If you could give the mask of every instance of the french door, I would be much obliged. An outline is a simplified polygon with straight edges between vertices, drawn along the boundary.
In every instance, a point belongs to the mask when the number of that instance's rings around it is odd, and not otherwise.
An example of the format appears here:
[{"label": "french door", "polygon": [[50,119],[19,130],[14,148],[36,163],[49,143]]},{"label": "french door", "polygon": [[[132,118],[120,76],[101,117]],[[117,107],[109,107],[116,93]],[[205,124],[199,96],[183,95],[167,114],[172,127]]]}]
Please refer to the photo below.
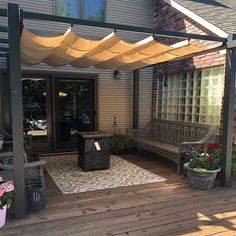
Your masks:
[{"label": "french door", "polygon": [[55,81],[55,136],[56,146],[58,149],[75,148],[77,144],[77,132],[82,131],[90,131],[94,130],[95,126],[95,98],[94,81],[92,80],[56,78]]},{"label": "french door", "polygon": [[76,133],[80,131],[91,131],[95,129],[95,87],[93,79],[79,79],[57,78],[53,78],[45,76],[26,76],[22,78],[24,122],[24,132],[33,136],[33,150],[42,152],[53,151],[64,149],[76,149],[77,139]]},{"label": "french door", "polygon": [[24,76],[22,79],[22,91],[23,99],[24,129],[24,133],[33,136],[32,141],[33,141],[32,146],[33,150],[38,151],[47,151],[52,149],[52,129],[53,129],[51,121],[52,115],[51,111],[52,111],[51,99],[50,92],[50,78],[45,76]]}]

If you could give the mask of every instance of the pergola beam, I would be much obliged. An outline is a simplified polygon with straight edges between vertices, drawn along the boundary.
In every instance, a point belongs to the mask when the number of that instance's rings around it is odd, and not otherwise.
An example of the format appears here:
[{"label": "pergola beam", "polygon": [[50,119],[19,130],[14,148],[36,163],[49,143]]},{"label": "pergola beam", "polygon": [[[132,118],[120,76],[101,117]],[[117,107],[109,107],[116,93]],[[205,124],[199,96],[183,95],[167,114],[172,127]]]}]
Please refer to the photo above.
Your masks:
[{"label": "pergola beam", "polygon": [[8,36],[9,40],[9,67],[10,89],[11,112],[12,122],[13,151],[14,163],[14,167],[13,171],[14,175],[15,197],[15,218],[25,218],[26,213],[25,200],[25,195],[24,160],[24,155],[23,132],[23,111],[22,92],[21,69],[20,46],[20,31],[19,10],[19,6],[16,4],[8,3],[8,28],[9,32]]},{"label": "pergola beam", "polygon": [[154,29],[149,27],[143,27],[118,24],[103,22],[99,22],[88,20],[79,19],[67,17],[58,16],[43,14],[24,11],[22,11],[22,17],[25,19],[31,19],[49,21],[66,23],[71,24],[80,25],[110,29],[117,30],[122,30],[134,32],[145,33],[150,34],[167,37],[181,38],[188,39],[195,39],[212,41],[221,42],[226,42],[227,39],[222,37],[214,36],[203,35],[193,34],[181,32],[167,31],[158,29]]},{"label": "pergola beam", "polygon": [[[223,116],[222,139],[222,163],[221,182],[223,186],[227,187],[231,186],[231,176],[232,154],[232,149],[234,118],[233,120],[234,112],[235,90],[236,67],[236,47],[231,47],[233,48],[227,49],[226,58],[225,81],[224,93],[223,102]],[[230,45],[235,44],[236,40],[236,35],[231,35],[227,38]]]}]

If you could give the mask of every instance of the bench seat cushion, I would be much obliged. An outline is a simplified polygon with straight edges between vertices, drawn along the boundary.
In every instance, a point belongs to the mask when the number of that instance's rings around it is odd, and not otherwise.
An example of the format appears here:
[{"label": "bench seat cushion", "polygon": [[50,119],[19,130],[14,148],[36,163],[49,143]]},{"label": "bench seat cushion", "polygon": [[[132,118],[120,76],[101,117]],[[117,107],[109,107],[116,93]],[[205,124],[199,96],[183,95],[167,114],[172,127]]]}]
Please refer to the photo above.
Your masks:
[{"label": "bench seat cushion", "polygon": [[144,149],[149,150],[152,152],[154,151],[155,152],[158,154],[163,155],[175,162],[177,163],[178,162],[178,158],[179,146],[162,142],[156,140],[144,138],[140,138],[134,137],[133,140],[136,146],[137,146]]}]

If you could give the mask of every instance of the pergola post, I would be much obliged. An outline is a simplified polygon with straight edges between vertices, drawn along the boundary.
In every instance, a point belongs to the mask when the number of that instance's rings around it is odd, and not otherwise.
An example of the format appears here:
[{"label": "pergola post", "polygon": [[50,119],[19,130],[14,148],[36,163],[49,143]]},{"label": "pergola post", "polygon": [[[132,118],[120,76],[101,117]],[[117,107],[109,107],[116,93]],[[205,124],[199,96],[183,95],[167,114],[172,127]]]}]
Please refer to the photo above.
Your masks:
[{"label": "pergola post", "polygon": [[133,75],[133,129],[138,129],[139,127],[139,70],[134,70]]},{"label": "pergola post", "polygon": [[236,67],[236,47],[234,45],[236,41],[236,35],[230,35],[228,38],[228,47],[226,55],[225,78],[225,82],[223,102],[223,115],[222,138],[222,167],[221,180],[221,184],[226,187],[231,187],[231,172],[232,158],[233,124],[234,107],[235,95],[235,89]]},{"label": "pergola post", "polygon": [[15,218],[23,218],[26,216],[25,199],[25,189],[24,166],[24,155],[23,132],[23,115],[22,92],[21,69],[20,46],[20,28],[19,5],[15,4],[8,3],[8,27],[9,49],[9,67],[10,89],[11,110],[12,124],[13,147],[14,165],[14,175],[15,197]]}]

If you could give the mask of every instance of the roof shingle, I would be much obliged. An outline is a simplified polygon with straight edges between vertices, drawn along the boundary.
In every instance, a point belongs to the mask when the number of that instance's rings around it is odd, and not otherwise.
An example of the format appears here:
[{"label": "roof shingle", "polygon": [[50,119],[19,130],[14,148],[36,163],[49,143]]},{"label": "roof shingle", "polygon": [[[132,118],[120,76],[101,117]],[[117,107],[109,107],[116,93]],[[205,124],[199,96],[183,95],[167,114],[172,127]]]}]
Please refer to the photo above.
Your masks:
[{"label": "roof shingle", "polygon": [[175,3],[176,2],[194,13],[227,33],[236,33],[236,0],[175,0]]}]

